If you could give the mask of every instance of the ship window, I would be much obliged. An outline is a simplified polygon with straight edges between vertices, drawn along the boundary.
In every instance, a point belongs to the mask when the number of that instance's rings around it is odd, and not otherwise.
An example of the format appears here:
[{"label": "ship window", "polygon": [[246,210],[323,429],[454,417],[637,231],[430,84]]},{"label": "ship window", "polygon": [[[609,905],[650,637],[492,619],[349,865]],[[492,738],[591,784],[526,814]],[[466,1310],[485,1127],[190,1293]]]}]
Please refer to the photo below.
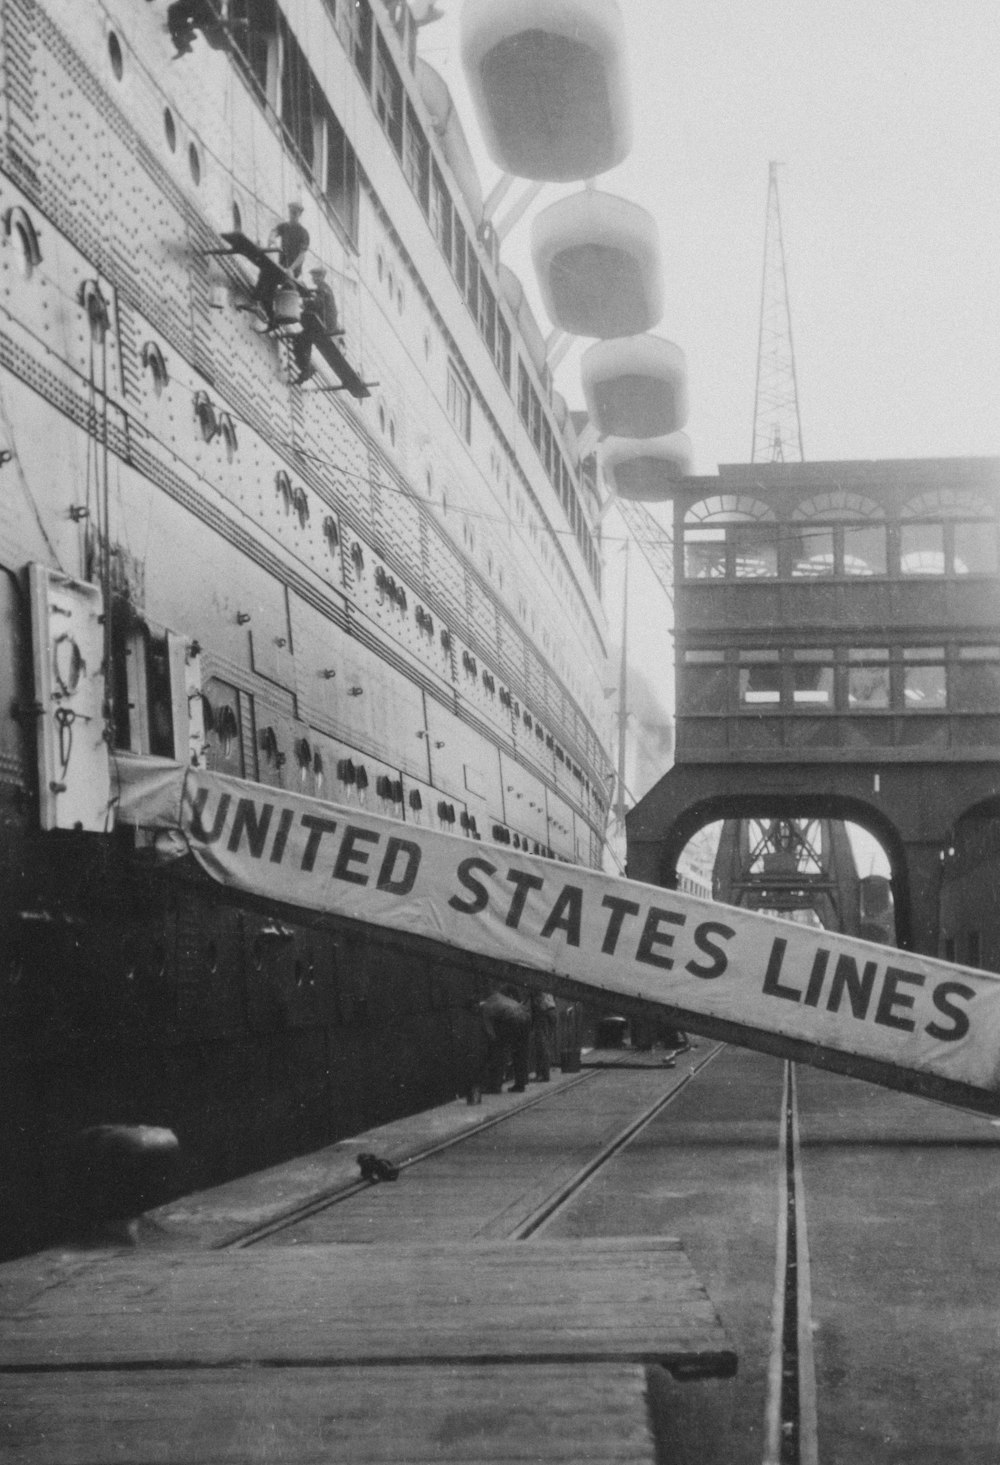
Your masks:
[{"label": "ship window", "polygon": [[108,49],[111,68],[116,79],[121,80],[123,76],[124,64],[121,46],[116,34],[112,31],[108,37]]},{"label": "ship window", "polygon": [[497,315],[496,300],[492,291],[483,278],[480,289],[479,322],[481,333],[491,353],[496,354],[496,335]]},{"label": "ship window", "polygon": [[163,113],[163,120],[165,137],[169,148],[172,153],[176,150],[177,138],[176,124],[171,110],[168,106]]},{"label": "ship window", "polygon": [[443,177],[435,163],[432,168],[431,177],[429,215],[432,231],[446,259],[450,266],[452,257],[452,228],[453,206]]},{"label": "ship window", "polygon": [[412,106],[408,101],[406,107],[406,135],[403,162],[404,174],[417,197],[425,214],[429,213],[430,201],[430,157],[428,143]]},{"label": "ship window", "polygon": [[281,26],[281,70],[280,117],[287,136],[307,166],[312,168],[315,152],[315,140],[313,128],[313,94],[316,87],[310,67],[300,46],[282,19]]},{"label": "ship window", "polygon": [[238,202],[234,200],[232,206],[232,215],[233,227],[235,232],[242,232],[243,225],[241,211]]},{"label": "ship window", "polygon": [[377,115],[397,155],[402,158],[403,144],[403,90],[401,80],[383,37],[378,34],[375,73],[375,98]]},{"label": "ship window", "polygon": [[338,31],[343,44],[366,88],[370,90],[372,66],[372,14],[369,0],[345,0],[337,6]]},{"label": "ship window", "polygon": [[498,311],[497,318],[497,331],[496,342],[494,350],[495,360],[504,384],[509,390],[511,370],[511,331]]},{"label": "ship window", "polygon": [[997,532],[995,524],[988,522],[956,522],[954,526],[953,570],[956,575],[979,574],[996,574],[998,569]]},{"label": "ship window", "polygon": [[452,263],[454,275],[459,288],[464,297],[466,286],[467,245],[467,236],[464,226],[456,215],[453,221],[453,256]]},{"label": "ship window", "polygon": [[449,361],[447,376],[447,408],[448,414],[466,442],[471,441],[471,394],[469,388],[461,378],[457,368],[453,362]]},{"label": "ship window", "polygon": [[237,57],[241,60],[250,79],[263,97],[273,100],[273,96],[278,47],[278,14],[275,0],[231,0],[228,31],[232,37]]},{"label": "ship window", "polygon": [[189,145],[188,155],[189,167],[192,179],[196,185],[199,185],[201,180],[201,164],[199,152],[194,142]]},{"label": "ship window", "polygon": [[327,106],[322,108],[325,131],[326,162],[325,175],[325,196],[352,240],[357,239],[359,190],[357,172],[356,156],[339,121]]},{"label": "ship window", "polygon": [[467,237],[466,243],[467,253],[466,292],[466,302],[474,318],[479,320],[479,297],[480,269],[479,264],[472,241]]}]

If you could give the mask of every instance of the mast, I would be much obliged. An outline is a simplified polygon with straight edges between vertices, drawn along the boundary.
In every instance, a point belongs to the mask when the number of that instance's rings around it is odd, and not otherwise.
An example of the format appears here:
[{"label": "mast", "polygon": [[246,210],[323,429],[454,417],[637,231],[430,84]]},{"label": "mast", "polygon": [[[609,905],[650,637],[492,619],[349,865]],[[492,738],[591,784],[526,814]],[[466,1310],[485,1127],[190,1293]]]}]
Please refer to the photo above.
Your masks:
[{"label": "mast", "polygon": [[804,456],[788,289],[787,267],[783,239],[777,174],[778,162],[770,161],[759,323],[751,462],[804,461]]}]

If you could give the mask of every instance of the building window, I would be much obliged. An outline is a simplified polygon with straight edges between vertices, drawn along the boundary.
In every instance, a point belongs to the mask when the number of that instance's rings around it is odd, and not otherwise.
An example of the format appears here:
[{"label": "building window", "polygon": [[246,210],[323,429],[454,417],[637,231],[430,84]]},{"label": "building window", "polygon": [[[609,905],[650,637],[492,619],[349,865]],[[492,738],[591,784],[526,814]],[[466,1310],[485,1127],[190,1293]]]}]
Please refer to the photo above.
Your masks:
[{"label": "building window", "polygon": [[903,694],[904,706],[907,711],[931,711],[944,709],[947,703],[944,648],[939,647],[919,647],[903,649]]},{"label": "building window", "polygon": [[686,715],[721,714],[728,710],[728,673],[725,663],[725,654],[721,651],[704,651],[688,650],[684,655],[682,712]]},{"label": "building window", "polygon": [[848,710],[861,712],[887,710],[890,704],[890,679],[889,652],[887,648],[848,648],[847,696]]},{"label": "building window", "polygon": [[953,572],[957,575],[996,574],[998,570],[997,526],[991,522],[956,522],[953,527]]},{"label": "building window", "polygon": [[781,700],[781,676],[780,653],[776,650],[746,650],[739,653],[739,699],[741,707],[757,710],[763,707],[777,707]]},{"label": "building window", "polygon": [[833,575],[835,568],[834,530],[831,526],[801,527],[797,525],[790,532],[792,554],[791,573],[792,577],[807,577],[811,578]]},{"label": "building window", "polygon": [[1000,645],[959,647],[957,657],[950,669],[949,702],[953,712],[1000,713]]},{"label": "building window", "polygon": [[471,442],[471,391],[462,379],[455,364],[449,360],[447,372],[447,413],[466,442]]},{"label": "building window", "polygon": [[831,709],[834,704],[834,655],[832,650],[819,650],[801,648],[792,651],[792,698],[793,706],[811,709],[824,708]]},{"label": "building window", "polygon": [[772,578],[778,575],[778,532],[776,524],[735,524],[731,529],[733,548],[733,570],[736,578]]},{"label": "building window", "polygon": [[886,526],[880,524],[845,525],[843,529],[843,572],[845,576],[860,575],[886,576],[888,569],[887,538]]},{"label": "building window", "polygon": [[684,572],[686,577],[692,579],[710,579],[726,577],[726,544],[725,529],[720,528],[684,529]]},{"label": "building window", "polygon": [[900,574],[905,575],[941,575],[945,572],[944,527],[942,523],[923,524],[905,523],[900,527]]}]

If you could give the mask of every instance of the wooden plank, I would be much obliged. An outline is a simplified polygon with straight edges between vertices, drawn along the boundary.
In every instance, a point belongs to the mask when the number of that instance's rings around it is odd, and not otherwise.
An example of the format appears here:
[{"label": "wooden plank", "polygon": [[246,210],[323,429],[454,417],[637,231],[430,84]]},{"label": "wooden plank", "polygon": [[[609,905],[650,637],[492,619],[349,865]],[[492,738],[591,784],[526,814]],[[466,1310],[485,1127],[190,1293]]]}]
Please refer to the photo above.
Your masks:
[{"label": "wooden plank", "polygon": [[0,1375],[0,1450],[21,1465],[95,1465],[124,1461],[132,1465],[324,1465],[436,1465],[471,1461],[512,1465],[572,1465],[576,1462],[655,1462],[656,1456],[647,1410],[645,1370],[639,1365],[462,1366],[379,1368],[106,1372]]},{"label": "wooden plank", "polygon": [[494,1241],[441,1245],[323,1245],[208,1253],[106,1257],[62,1282],[0,1313],[0,1367],[217,1366],[239,1364],[548,1361],[570,1360],[660,1362],[676,1370],[726,1376],[735,1371],[735,1356],[679,1242],[657,1238],[617,1238],[610,1240]]}]

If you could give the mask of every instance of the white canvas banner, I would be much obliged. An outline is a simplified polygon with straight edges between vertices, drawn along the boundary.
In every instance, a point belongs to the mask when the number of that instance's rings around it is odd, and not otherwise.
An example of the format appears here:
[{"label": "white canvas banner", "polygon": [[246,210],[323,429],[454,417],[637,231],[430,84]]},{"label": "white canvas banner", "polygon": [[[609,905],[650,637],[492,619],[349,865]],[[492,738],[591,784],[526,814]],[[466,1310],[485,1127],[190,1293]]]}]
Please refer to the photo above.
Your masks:
[{"label": "white canvas banner", "polygon": [[763,1032],[997,1094],[1000,1090],[1000,976],[971,969],[499,847],[160,760],[117,757],[119,819],[162,831],[166,841],[190,854],[211,877],[227,887],[291,906],[349,918],[590,986],[603,998],[634,997]]}]

